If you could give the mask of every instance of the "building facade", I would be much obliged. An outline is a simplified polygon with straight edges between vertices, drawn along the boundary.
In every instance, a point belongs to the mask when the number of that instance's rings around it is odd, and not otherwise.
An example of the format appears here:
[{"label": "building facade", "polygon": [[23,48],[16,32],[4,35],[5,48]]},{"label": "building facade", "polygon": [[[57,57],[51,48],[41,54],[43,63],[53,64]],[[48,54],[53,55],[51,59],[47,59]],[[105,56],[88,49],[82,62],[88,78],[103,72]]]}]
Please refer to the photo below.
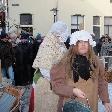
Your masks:
[{"label": "building facade", "polygon": [[13,28],[17,29],[19,28],[32,32],[35,36],[37,32],[44,34],[46,34],[49,30],[49,29],[53,22],[57,20],[61,20],[68,24],[69,30],[70,34],[71,33],[77,30],[84,29],[92,33],[93,31],[95,34],[97,38],[98,36],[98,39],[101,35],[108,34],[112,37],[112,0],[8,0],[8,20],[9,26],[7,26],[9,31],[13,29]]}]

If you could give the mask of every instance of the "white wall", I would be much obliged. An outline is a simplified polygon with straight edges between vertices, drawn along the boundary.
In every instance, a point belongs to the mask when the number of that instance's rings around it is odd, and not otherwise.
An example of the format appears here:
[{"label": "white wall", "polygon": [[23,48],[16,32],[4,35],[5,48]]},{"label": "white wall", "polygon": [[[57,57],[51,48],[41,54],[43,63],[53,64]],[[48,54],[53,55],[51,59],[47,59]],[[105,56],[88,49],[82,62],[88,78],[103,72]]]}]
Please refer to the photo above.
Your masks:
[{"label": "white wall", "polygon": [[[35,0],[10,0],[9,3],[9,15],[12,20],[10,20],[10,25],[13,23],[11,22],[15,20],[15,21],[16,24],[20,24],[20,14],[23,13],[29,13],[33,14],[33,21],[34,35],[37,32],[46,33],[53,22],[53,14],[50,10],[54,7],[55,7],[55,2],[52,0],[37,0],[39,1]],[[12,6],[12,4],[19,4],[19,6]]]},{"label": "white wall", "polygon": [[101,35],[104,34],[104,16],[112,16],[112,4],[110,4],[110,0],[60,0],[59,5],[60,3],[59,8],[60,12],[59,16],[61,20],[62,19],[66,21],[68,24],[70,29],[71,20],[70,16],[72,15],[79,14],[85,15],[84,18],[85,20],[84,21],[85,25],[84,23],[85,30],[92,32],[93,28],[93,16],[100,16],[101,18],[100,24],[101,26]]},{"label": "white wall", "polygon": [[[71,25],[71,15],[80,14],[85,15],[84,18],[85,19],[84,23],[85,27],[84,25],[85,30],[92,32],[93,28],[93,16],[101,16],[101,23],[100,21],[101,27],[101,36],[104,32],[104,16],[112,16],[112,4],[110,4],[110,0],[58,0],[58,10],[59,8],[58,15],[58,19],[63,21],[66,22],[69,27],[69,31],[70,31]],[[48,31],[50,27],[53,22],[53,12],[50,11],[51,9],[56,7],[57,0],[9,0],[9,16],[14,20],[15,20],[18,25],[20,21],[19,14],[24,13],[29,13],[33,14],[33,21],[34,35],[36,32],[40,32],[46,34]],[[18,2],[19,6],[13,6],[11,5]]]}]

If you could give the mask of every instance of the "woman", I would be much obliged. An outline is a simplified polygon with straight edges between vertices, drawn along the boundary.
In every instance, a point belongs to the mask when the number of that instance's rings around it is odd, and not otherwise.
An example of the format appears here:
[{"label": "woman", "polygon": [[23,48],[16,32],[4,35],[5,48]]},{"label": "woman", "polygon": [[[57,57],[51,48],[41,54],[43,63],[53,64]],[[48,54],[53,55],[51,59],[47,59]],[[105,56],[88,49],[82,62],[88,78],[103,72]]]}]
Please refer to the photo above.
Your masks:
[{"label": "woman", "polygon": [[53,93],[51,89],[50,80],[50,72],[52,65],[58,63],[61,59],[67,50],[64,44],[64,43],[67,39],[68,35],[68,29],[65,23],[61,21],[57,21],[59,22],[54,23],[51,28],[49,32],[45,38],[44,39],[42,43],[39,48],[37,55],[34,61],[33,66],[36,70],[37,69],[39,68],[42,75],[37,82],[35,90],[35,112],[57,112],[58,96]]},{"label": "woman", "polygon": [[105,75],[104,77],[105,71],[104,67],[103,65],[93,51],[92,47],[96,44],[95,43],[92,39],[91,35],[86,31],[82,30],[83,31],[78,31],[72,34],[70,40],[70,45],[71,45],[68,52],[61,61],[57,64],[53,65],[52,69],[51,70],[51,78],[52,88],[54,92],[58,95],[59,95],[58,112],[62,112],[62,108],[67,99],[75,96],[77,101],[78,100],[86,104],[87,103],[86,101],[87,97],[91,108],[93,112],[98,112],[98,94],[100,98],[106,109],[106,112],[112,112],[112,107],[110,104],[110,102],[108,94],[107,83],[105,80]]}]

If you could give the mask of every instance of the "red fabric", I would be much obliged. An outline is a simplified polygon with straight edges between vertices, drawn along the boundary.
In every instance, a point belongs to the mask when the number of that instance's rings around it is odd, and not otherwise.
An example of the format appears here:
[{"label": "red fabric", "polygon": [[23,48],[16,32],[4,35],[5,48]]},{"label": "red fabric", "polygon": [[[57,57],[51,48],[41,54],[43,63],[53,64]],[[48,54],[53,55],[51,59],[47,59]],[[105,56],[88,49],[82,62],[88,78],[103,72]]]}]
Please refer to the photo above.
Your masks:
[{"label": "red fabric", "polygon": [[34,110],[34,88],[32,88],[31,96],[30,101],[29,112],[33,112]]}]

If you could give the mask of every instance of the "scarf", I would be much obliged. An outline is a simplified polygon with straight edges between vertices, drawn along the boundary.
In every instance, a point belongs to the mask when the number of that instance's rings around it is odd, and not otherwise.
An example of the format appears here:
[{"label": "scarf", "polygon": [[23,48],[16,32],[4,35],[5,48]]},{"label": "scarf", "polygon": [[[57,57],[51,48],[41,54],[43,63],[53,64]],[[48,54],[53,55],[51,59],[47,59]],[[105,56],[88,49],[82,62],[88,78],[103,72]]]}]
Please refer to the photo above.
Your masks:
[{"label": "scarf", "polygon": [[72,66],[73,72],[73,76],[74,82],[78,82],[79,78],[79,76],[83,79],[87,81],[90,77],[91,78],[90,72],[91,70],[90,63],[86,56],[79,55],[75,55],[77,56],[74,58],[74,61]]}]

